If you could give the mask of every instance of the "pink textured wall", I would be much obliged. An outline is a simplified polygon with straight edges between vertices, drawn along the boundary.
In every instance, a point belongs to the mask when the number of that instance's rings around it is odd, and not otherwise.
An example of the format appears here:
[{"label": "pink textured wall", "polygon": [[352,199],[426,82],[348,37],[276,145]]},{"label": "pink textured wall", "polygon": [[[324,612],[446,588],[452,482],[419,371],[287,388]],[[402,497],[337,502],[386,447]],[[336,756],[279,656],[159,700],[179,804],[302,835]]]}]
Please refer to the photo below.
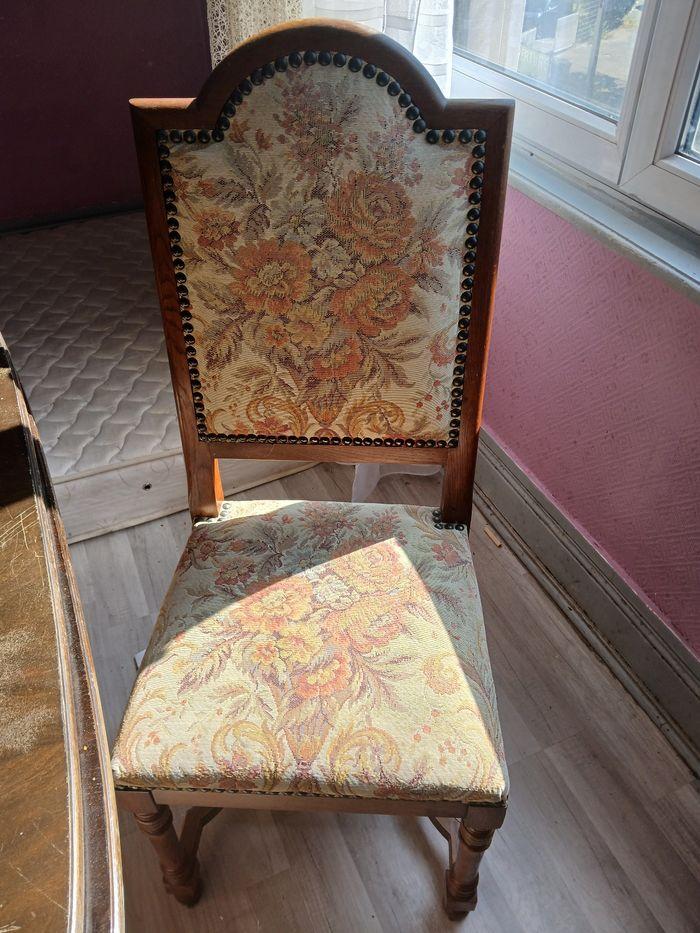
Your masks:
[{"label": "pink textured wall", "polygon": [[541,487],[674,630],[698,655],[700,644],[700,308],[643,267],[613,251],[512,188],[508,195],[485,408],[485,426]]}]

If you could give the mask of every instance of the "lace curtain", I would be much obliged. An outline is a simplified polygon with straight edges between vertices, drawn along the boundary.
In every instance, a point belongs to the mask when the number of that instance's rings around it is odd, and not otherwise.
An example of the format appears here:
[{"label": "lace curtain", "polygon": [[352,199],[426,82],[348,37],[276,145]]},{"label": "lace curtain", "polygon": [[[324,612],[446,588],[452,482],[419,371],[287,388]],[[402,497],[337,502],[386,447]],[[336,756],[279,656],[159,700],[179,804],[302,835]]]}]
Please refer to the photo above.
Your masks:
[{"label": "lace curtain", "polygon": [[454,0],[207,0],[207,6],[212,62],[215,66],[231,49],[259,31],[282,22],[302,17],[319,17],[353,21],[386,33],[414,53],[435,79],[444,93],[449,94],[451,70],[453,12]]},{"label": "lace curtain", "polygon": [[307,15],[308,0],[207,0],[207,11],[212,63],[215,67],[229,51],[258,32],[283,22]]}]

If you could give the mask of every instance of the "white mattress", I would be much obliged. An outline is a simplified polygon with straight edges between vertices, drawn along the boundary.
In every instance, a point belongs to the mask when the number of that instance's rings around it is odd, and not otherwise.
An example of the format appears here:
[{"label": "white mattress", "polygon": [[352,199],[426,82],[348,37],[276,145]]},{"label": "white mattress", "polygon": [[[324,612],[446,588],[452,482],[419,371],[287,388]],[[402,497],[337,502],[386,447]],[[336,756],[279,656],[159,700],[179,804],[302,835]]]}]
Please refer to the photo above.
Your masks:
[{"label": "white mattress", "polygon": [[27,392],[54,479],[60,481],[158,456],[181,449],[143,213],[138,212],[89,219],[0,238],[0,327]]}]

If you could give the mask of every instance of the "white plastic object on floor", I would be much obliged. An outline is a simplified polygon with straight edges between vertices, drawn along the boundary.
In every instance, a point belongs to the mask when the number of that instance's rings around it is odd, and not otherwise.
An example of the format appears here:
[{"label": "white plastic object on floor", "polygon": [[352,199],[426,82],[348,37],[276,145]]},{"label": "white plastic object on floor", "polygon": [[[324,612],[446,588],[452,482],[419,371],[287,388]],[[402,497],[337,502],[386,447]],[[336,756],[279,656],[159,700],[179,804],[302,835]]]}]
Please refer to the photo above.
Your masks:
[{"label": "white plastic object on floor", "polygon": [[443,468],[438,464],[428,464],[424,465],[418,464],[384,464],[365,463],[356,465],[352,491],[352,502],[364,502],[371,495],[382,476],[399,473],[418,475],[433,475]]}]

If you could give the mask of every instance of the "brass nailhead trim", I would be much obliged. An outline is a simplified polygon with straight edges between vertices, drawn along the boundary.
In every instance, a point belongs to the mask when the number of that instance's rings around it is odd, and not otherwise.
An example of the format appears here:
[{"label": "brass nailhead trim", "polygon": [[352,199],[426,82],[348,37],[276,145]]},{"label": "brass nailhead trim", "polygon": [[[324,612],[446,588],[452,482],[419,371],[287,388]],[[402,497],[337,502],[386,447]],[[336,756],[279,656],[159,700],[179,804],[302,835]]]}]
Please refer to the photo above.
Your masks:
[{"label": "brass nailhead trim", "polygon": [[[487,132],[482,129],[443,130],[429,129],[411,98],[392,77],[372,64],[339,52],[307,50],[303,53],[295,51],[255,69],[250,76],[242,81],[225,103],[213,130],[157,130],[156,135],[164,198],[183,329],[183,336],[193,392],[193,403],[199,438],[204,441],[223,441],[231,443],[332,444],[419,448],[452,448],[458,446],[461,421],[462,386],[472,308],[471,304],[483,183]],[[202,394],[193,390],[201,388],[193,327],[190,323],[192,316],[177,219],[177,198],[171,174],[169,142],[205,145],[222,141],[237,110],[254,88],[291,68],[298,69],[302,64],[347,67],[349,71],[374,80],[395,99],[417,134],[425,133],[426,142],[431,145],[457,143],[464,145],[475,142],[471,153],[476,161],[472,163],[466,233],[461,301],[451,394],[453,403],[448,440],[401,438],[353,438],[216,434],[207,432]]]},{"label": "brass nailhead trim", "polygon": [[441,529],[463,531],[467,527],[462,523],[446,523],[442,521],[442,514],[440,509],[435,509],[432,513],[433,522],[436,528]]}]

